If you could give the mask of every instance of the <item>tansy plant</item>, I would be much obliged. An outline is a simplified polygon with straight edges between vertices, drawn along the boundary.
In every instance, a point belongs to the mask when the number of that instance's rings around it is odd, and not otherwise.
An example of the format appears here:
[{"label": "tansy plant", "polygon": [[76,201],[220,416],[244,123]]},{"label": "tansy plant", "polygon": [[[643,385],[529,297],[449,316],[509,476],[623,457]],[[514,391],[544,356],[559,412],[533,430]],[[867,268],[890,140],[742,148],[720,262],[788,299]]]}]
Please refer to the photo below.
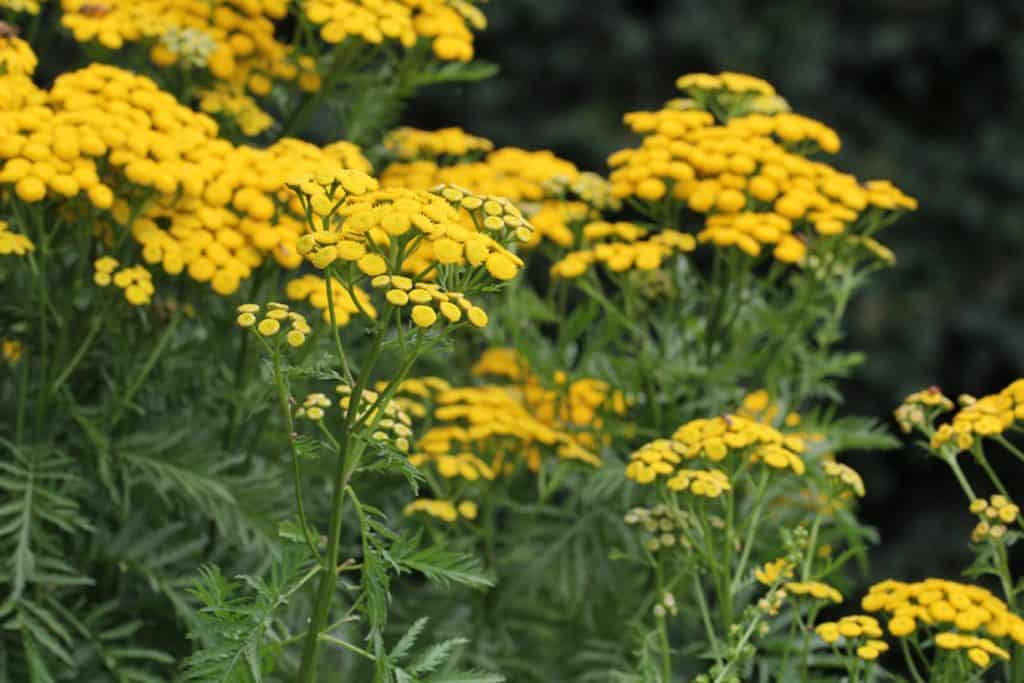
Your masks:
[{"label": "tansy plant", "polygon": [[[513,205],[503,198],[480,196],[452,187],[441,187],[436,193],[405,189],[381,189],[374,178],[357,170],[327,170],[294,180],[289,186],[298,196],[310,230],[297,243],[299,251],[325,276],[322,282],[333,343],[332,368],[317,373],[316,378],[333,381],[337,410],[324,392],[310,394],[299,403],[294,393],[286,349],[303,345],[311,331],[305,317],[279,302],[240,305],[237,324],[251,329],[271,357],[272,378],[291,445],[297,527],[319,572],[296,681],[314,682],[323,642],[359,654],[373,662],[377,680],[391,679],[398,664],[383,643],[388,610],[388,573],[415,569],[447,579],[443,566],[430,566],[431,557],[450,565],[461,564],[459,582],[487,586],[488,580],[465,566],[471,559],[448,554],[441,546],[419,551],[415,542],[388,529],[379,512],[359,501],[360,473],[391,470],[405,473],[414,482],[420,476],[407,459],[413,434],[411,418],[395,397],[419,357],[462,327],[486,327],[488,315],[472,299],[516,275],[523,262],[507,248],[517,241],[529,239],[532,229]],[[328,482],[331,498],[326,521],[309,520],[304,501],[302,461],[319,451],[332,461]],[[334,288],[335,282],[363,315],[360,322],[369,326],[370,342],[362,357],[350,357],[339,337]],[[353,507],[363,559],[341,561],[342,527],[346,503]],[[333,632],[355,612],[365,615],[370,651],[339,638]],[[346,614],[332,609],[343,571],[359,572],[361,590],[350,596]],[[388,349],[395,357],[389,377],[374,389],[373,374]],[[316,425],[313,438],[301,435],[294,418]],[[381,296],[374,307],[365,291],[374,290]],[[472,518],[471,507],[462,504],[461,513]],[[327,536],[321,551],[320,534]]]},{"label": "tansy plant", "polygon": [[7,293],[0,310],[0,677],[17,681],[374,681],[386,683],[827,681],[1024,681],[1020,587],[1010,560],[1022,526],[1005,465],[1024,459],[1017,440],[1024,399],[1019,380],[993,396],[952,401],[933,388],[909,396],[895,416],[960,482],[975,560],[964,577],[903,577],[860,588],[877,534],[857,518],[866,487],[850,452],[896,445],[872,420],[838,415],[839,384],[863,358],[841,345],[847,305],[872,274],[895,260],[879,238],[917,202],[886,180],[861,180],[829,163],[842,141],[830,126],[799,114],[763,79],[734,73],[683,75],[675,100],[622,118],[635,143],[610,155],[607,172],[588,171],[548,151],[501,144],[459,128],[396,128],[403,105],[423,86],[486,77],[494,68],[474,61],[474,35],[487,24],[478,6],[464,0],[59,0],[0,0],[0,280]]}]

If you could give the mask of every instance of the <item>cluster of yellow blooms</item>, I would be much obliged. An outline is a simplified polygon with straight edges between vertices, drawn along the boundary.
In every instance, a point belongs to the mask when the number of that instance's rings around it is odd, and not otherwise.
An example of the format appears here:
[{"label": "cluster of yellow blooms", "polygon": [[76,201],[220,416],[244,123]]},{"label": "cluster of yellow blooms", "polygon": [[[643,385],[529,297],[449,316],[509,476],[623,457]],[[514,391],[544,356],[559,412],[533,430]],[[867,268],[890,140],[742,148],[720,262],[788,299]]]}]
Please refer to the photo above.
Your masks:
[{"label": "cluster of yellow blooms", "polygon": [[35,250],[35,245],[27,236],[10,231],[9,225],[6,221],[0,220],[0,255],[24,255]]},{"label": "cluster of yellow blooms", "polygon": [[325,414],[325,409],[329,408],[332,404],[331,400],[321,392],[317,392],[309,394],[295,412],[296,417],[305,418],[311,421],[317,421],[322,420]]},{"label": "cluster of yellow blooms", "polygon": [[297,81],[302,89],[313,92],[321,87],[315,61],[310,58],[303,59],[289,46],[275,39],[276,21],[287,17],[288,3],[284,0],[266,0],[259,2],[239,0],[117,0],[62,0],[62,23],[79,43],[96,42],[110,49],[119,49],[128,44],[137,43],[149,45],[149,60],[158,67],[182,66],[187,69],[199,68],[207,70],[214,79],[231,84],[241,92],[243,88],[258,96],[268,95],[274,80]]},{"label": "cluster of yellow blooms", "polygon": [[954,443],[958,451],[968,450],[974,445],[975,439],[1000,435],[1017,420],[1024,419],[1024,379],[1018,379],[997,393],[977,399],[967,396],[962,396],[960,402],[964,407],[954,415],[951,423],[941,425],[935,432],[931,441],[931,449],[938,450],[947,443]]},{"label": "cluster of yellow blooms", "polygon": [[137,306],[148,304],[151,300],[155,290],[150,272],[141,266],[133,266],[125,267],[115,271],[119,265],[119,260],[106,256],[97,259],[94,263],[94,283],[101,287],[106,287],[112,283],[120,289],[124,290],[125,299],[130,303]]},{"label": "cluster of yellow blooms", "polygon": [[[321,171],[290,183],[305,209],[314,220],[308,233],[299,240],[296,248],[317,268],[324,269],[339,261],[351,263],[366,276],[398,276],[408,272],[420,280],[453,265],[483,266],[497,280],[510,280],[523,265],[522,260],[503,245],[511,239],[528,239],[531,229],[516,208],[504,198],[477,196],[452,187],[441,188],[438,193],[406,189],[379,189],[377,180],[357,170]],[[405,293],[422,284],[403,276],[393,289]],[[423,289],[424,296],[435,299],[453,294]],[[461,220],[459,208],[466,209],[472,218],[470,226]],[[474,313],[470,321],[486,323],[486,318]],[[392,304],[399,305],[398,299],[409,299],[396,294]],[[390,279],[379,281],[381,286],[392,284]],[[480,311],[466,302],[468,309]]]},{"label": "cluster of yellow blooms", "polygon": [[331,293],[329,298],[327,290],[328,280],[318,275],[306,274],[292,280],[286,285],[286,296],[293,301],[307,301],[315,308],[322,311],[323,322],[330,323],[332,318],[331,302],[333,301],[333,318],[338,326],[346,326],[353,316],[362,314],[373,320],[377,319],[377,312],[368,294],[362,288],[353,286],[350,290],[334,279],[330,279]]},{"label": "cluster of yellow blooms", "polygon": [[809,596],[817,600],[828,601],[839,604],[843,601],[843,596],[837,589],[825,583],[818,581],[802,581],[798,582],[787,582],[784,586],[787,593],[798,596]]},{"label": "cluster of yellow blooms", "polygon": [[212,88],[203,90],[199,93],[199,108],[209,114],[227,116],[235,122],[245,136],[255,136],[269,129],[274,125],[275,119],[260,108],[254,99],[245,93],[226,85],[218,85]]},{"label": "cluster of yellow blooms", "polygon": [[403,514],[409,516],[419,513],[425,514],[438,519],[447,523],[455,523],[460,517],[471,521],[475,520],[478,514],[478,506],[474,501],[464,500],[457,503],[447,500],[419,498],[404,506]]},{"label": "cluster of yellow blooms", "polygon": [[[810,224],[817,234],[827,236],[852,231],[867,213],[898,211],[916,208],[916,202],[885,180],[864,183],[821,162],[812,161],[796,151],[797,144],[808,142],[826,152],[837,153],[840,143],[835,131],[817,121],[791,113],[743,113],[720,123],[711,112],[698,108],[698,102],[685,101],[685,107],[673,105],[658,111],[641,111],[625,114],[625,123],[644,138],[639,148],[620,150],[609,157],[613,194],[651,203],[668,202],[671,207],[684,206],[709,217],[698,239],[721,246],[735,246],[756,257],[766,245],[774,248],[775,259],[794,264],[803,260],[809,233],[801,237],[794,232],[799,225]],[[680,78],[680,88],[711,90],[718,88],[743,93],[775,94],[769,85],[758,79],[738,74],[696,74]]]},{"label": "cluster of yellow blooms", "polygon": [[733,72],[723,72],[719,74],[692,73],[681,76],[676,80],[676,86],[679,90],[690,91],[715,91],[722,90],[734,93],[763,95],[767,96],[774,95],[776,91],[770,83],[762,79],[750,75]]},{"label": "cluster of yellow blooms", "polygon": [[24,346],[21,341],[15,339],[3,338],[0,342],[0,353],[6,362],[13,365],[19,361],[24,351]]},{"label": "cluster of yellow blooms", "polygon": [[883,632],[877,620],[872,616],[855,614],[843,617],[834,622],[822,622],[815,627],[815,631],[820,638],[827,643],[834,644],[838,642],[841,637],[857,645],[856,653],[859,658],[866,661],[874,661],[882,653],[888,651],[889,645],[882,638]]},{"label": "cluster of yellow blooms", "polygon": [[[382,170],[380,183],[384,186],[427,190],[444,184],[465,188],[476,194],[502,196],[520,204],[536,230],[524,246],[534,247],[546,240],[565,248],[577,246],[578,226],[597,217],[597,212],[604,209],[619,210],[620,202],[612,194],[609,182],[595,173],[581,173],[575,165],[546,150],[532,151],[511,147],[494,149],[491,140],[470,135],[457,128],[428,131],[404,128],[396,132],[386,143],[399,159]],[[473,159],[486,152],[482,159]]]},{"label": "cluster of yellow blooms", "polygon": [[443,165],[437,161],[425,160],[391,163],[380,174],[382,185],[386,187],[401,187],[415,189],[430,189],[442,183],[464,187],[477,194],[494,195],[505,197],[513,201],[539,202],[549,195],[547,183],[556,178],[575,179],[579,173],[577,167],[570,162],[559,158],[549,151],[529,151],[512,147],[503,147],[488,153],[482,160]]},{"label": "cluster of yellow blooms", "polygon": [[611,223],[602,221],[588,224],[583,228],[583,239],[591,247],[571,252],[552,266],[551,273],[553,277],[571,279],[583,275],[593,264],[602,263],[611,272],[621,272],[633,269],[640,271],[651,271],[659,269],[664,261],[676,254],[690,252],[696,248],[696,242],[692,235],[669,229],[665,229],[649,237],[647,230],[632,223],[621,222]]},{"label": "cluster of yellow blooms", "polygon": [[601,413],[620,415],[625,413],[630,402],[622,392],[613,390],[607,382],[591,378],[581,378],[570,380],[564,371],[556,371],[553,375],[554,388],[548,388],[531,370],[527,361],[515,349],[497,347],[486,350],[472,369],[473,375],[505,377],[512,381],[528,410],[538,419],[545,424],[571,433],[577,443],[589,449],[596,449],[598,445],[597,435],[606,425]]},{"label": "cluster of yellow blooms", "polygon": [[443,479],[490,480],[515,470],[521,457],[527,469],[537,471],[543,453],[549,450],[561,459],[579,461],[599,468],[603,463],[593,449],[597,446],[594,434],[603,423],[602,411],[624,412],[626,401],[605,383],[590,379],[568,381],[562,373],[556,379],[557,389],[548,389],[530,372],[522,358],[511,349],[490,349],[474,368],[474,374],[506,376],[511,383],[456,388],[437,378],[408,379],[398,390],[430,401],[433,424],[419,440],[410,461],[418,467],[432,466]]},{"label": "cluster of yellow blooms", "polygon": [[[862,599],[861,606],[867,612],[885,612],[891,615],[887,630],[894,636],[900,638],[909,636],[920,628],[957,629],[957,635],[970,641],[988,653],[998,645],[974,633],[983,633],[992,638],[1009,638],[1019,644],[1024,644],[1024,619],[1011,612],[1004,602],[982,587],[940,579],[927,579],[919,582],[910,583],[888,580],[873,585]],[[957,649],[961,646],[947,647],[936,640],[936,646]],[[987,666],[987,658],[971,657],[975,663],[984,658]],[[986,640],[986,646],[977,645]]]},{"label": "cluster of yellow blooms", "polygon": [[339,44],[351,36],[372,44],[379,44],[385,41],[396,41],[406,48],[412,48],[421,37],[430,41],[434,55],[442,61],[470,61],[473,56],[473,29],[480,30],[486,27],[486,18],[480,10],[465,0],[310,0],[304,4],[304,12],[309,21],[320,27],[320,36],[328,44]]},{"label": "cluster of yellow blooms", "polygon": [[787,435],[768,425],[737,415],[728,415],[707,419],[695,419],[680,427],[670,439],[659,439],[645,445],[631,455],[625,476],[641,484],[653,483],[659,476],[670,477],[676,470],[676,466],[684,461],[702,457],[714,463],[722,462],[732,452],[744,452],[751,462],[763,462],[774,469],[789,469],[799,475],[804,473],[805,465],[800,455],[805,449],[804,439],[794,435]]},{"label": "cluster of yellow blooms", "polygon": [[219,295],[231,294],[270,253],[283,267],[296,268],[302,261],[295,245],[304,231],[302,206],[285,188],[285,179],[330,164],[368,170],[371,166],[354,145],[342,142],[322,148],[287,138],[265,149],[234,145],[216,137],[217,125],[212,119],[182,106],[150,80],[115,67],[97,64],[59,76],[50,92],[39,91],[12,109],[0,109],[0,185],[10,185],[21,202],[66,201],[80,195],[101,211],[100,224],[112,223],[127,229],[142,248],[142,259],[174,276],[185,271],[195,281],[208,282]]},{"label": "cluster of yellow blooms", "polygon": [[290,310],[288,305],[276,302],[269,302],[266,306],[266,311],[263,318],[257,324],[257,315],[261,310],[259,305],[251,303],[243,304],[237,307],[238,314],[236,322],[240,327],[247,328],[254,327],[261,337],[274,337],[282,330],[282,324],[287,324],[289,329],[285,336],[287,343],[293,347],[298,347],[305,343],[307,337],[312,331],[306,319],[302,314]]},{"label": "cluster of yellow blooms", "polygon": [[784,578],[793,578],[794,564],[787,557],[782,557],[766,563],[762,567],[755,568],[754,573],[755,579],[760,583],[767,586],[780,582]]},{"label": "cluster of yellow blooms", "polygon": [[0,0],[0,8],[7,9],[16,12],[23,12],[35,15],[39,13],[40,9],[40,0]]},{"label": "cluster of yellow blooms", "polygon": [[835,479],[847,486],[859,497],[865,496],[865,489],[862,477],[858,472],[848,465],[830,460],[825,460],[822,465],[826,475]]},{"label": "cluster of yellow blooms", "polygon": [[938,413],[946,412],[953,409],[954,405],[951,399],[945,396],[938,387],[933,386],[908,395],[894,412],[895,418],[901,430],[905,433],[910,433],[914,427],[924,425],[929,414],[934,415]]},{"label": "cluster of yellow blooms", "polygon": [[451,127],[430,131],[407,127],[401,127],[388,134],[384,141],[385,148],[399,161],[411,161],[419,159],[440,159],[444,157],[457,158],[489,152],[494,149],[494,144],[491,140],[469,134],[460,127]]},{"label": "cluster of yellow blooms", "polygon": [[488,322],[487,314],[483,309],[475,305],[460,292],[446,291],[434,283],[426,282],[414,283],[410,277],[381,275],[374,278],[371,283],[374,288],[388,288],[385,297],[388,303],[396,307],[404,307],[411,304],[409,317],[416,326],[423,328],[431,327],[438,319],[438,313],[450,323],[457,323],[462,319],[464,310],[467,321],[475,327],[485,327]]},{"label": "cluster of yellow blooms", "polygon": [[991,496],[988,501],[982,498],[975,499],[970,505],[970,511],[978,516],[980,520],[972,532],[972,542],[979,543],[988,539],[999,541],[1004,538],[1007,530],[1006,525],[1018,522],[1020,508],[1003,495],[997,494]]},{"label": "cluster of yellow blooms", "polygon": [[[781,414],[781,408],[780,403],[772,399],[768,391],[764,389],[759,389],[749,393],[743,398],[737,411],[737,415],[770,425],[775,425]],[[788,411],[781,420],[783,427],[792,428],[799,426],[802,420],[801,415],[795,411]]]}]

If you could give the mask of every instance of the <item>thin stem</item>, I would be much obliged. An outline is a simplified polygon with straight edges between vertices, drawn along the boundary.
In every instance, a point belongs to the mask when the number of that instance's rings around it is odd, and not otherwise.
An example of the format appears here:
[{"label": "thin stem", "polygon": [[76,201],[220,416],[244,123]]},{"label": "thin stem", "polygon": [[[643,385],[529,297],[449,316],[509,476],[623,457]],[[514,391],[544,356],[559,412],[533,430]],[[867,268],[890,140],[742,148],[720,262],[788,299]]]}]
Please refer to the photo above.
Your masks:
[{"label": "thin stem", "polygon": [[135,394],[142,385],[169,343],[174,332],[181,319],[182,314],[179,309],[174,315],[154,347],[138,375],[129,386],[122,398],[111,420],[111,428],[117,425]]},{"label": "thin stem", "polygon": [[347,642],[324,633],[319,635],[319,640],[341,647],[360,655],[372,661],[376,661],[376,656],[366,650]]},{"label": "thin stem", "polygon": [[102,327],[100,321],[94,320],[86,339],[82,342],[77,351],[68,364],[58,377],[54,380],[50,387],[49,392],[51,396],[55,394],[66,381],[77,367],[91,346]]},{"label": "thin stem", "polygon": [[959,483],[971,502],[975,500],[976,496],[971,487],[957,461],[955,455],[945,458],[947,463],[953,471]]},{"label": "thin stem", "polygon": [[808,549],[801,572],[801,581],[805,581],[809,580],[810,570],[813,562],[817,540],[820,529],[823,516],[820,511],[816,515],[815,519],[813,523],[808,543]]},{"label": "thin stem", "polygon": [[693,584],[694,592],[701,614],[701,616],[710,645],[711,645],[716,662],[721,663],[721,650],[713,626],[710,614],[697,573],[695,572],[693,578]]},{"label": "thin stem", "polygon": [[329,269],[326,284],[326,290],[330,323],[332,328],[332,334],[335,348],[345,376],[349,384],[353,384],[353,378],[344,349],[341,343],[337,324],[333,293],[334,274]]},{"label": "thin stem", "polygon": [[739,560],[734,578],[731,584],[730,592],[735,592],[740,585],[755,539],[760,522],[760,518],[764,507],[762,503],[770,472],[765,468],[758,486],[755,501],[755,506],[744,547]]},{"label": "thin stem", "polygon": [[304,507],[301,478],[301,471],[294,427],[294,423],[288,391],[281,371],[279,350],[275,349],[273,355],[273,365],[274,381],[278,391],[279,402],[286,426],[291,455],[293,470],[293,485],[300,525],[302,527],[303,535],[312,554],[318,562],[322,561],[317,545],[311,534]]},{"label": "thin stem", "polygon": [[926,679],[921,674],[907,644],[906,638],[899,638],[904,657],[910,671],[916,683],[926,683]]}]

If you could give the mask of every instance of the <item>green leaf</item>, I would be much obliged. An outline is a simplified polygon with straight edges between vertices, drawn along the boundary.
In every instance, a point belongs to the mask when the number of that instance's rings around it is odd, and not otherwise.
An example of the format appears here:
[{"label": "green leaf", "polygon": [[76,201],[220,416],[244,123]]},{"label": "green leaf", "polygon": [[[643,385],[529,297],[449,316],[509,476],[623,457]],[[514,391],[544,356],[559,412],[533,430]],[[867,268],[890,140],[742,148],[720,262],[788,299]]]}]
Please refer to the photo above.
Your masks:
[{"label": "green leaf", "polygon": [[434,671],[450,658],[454,649],[469,642],[466,638],[453,638],[431,646],[417,657],[406,669],[414,675],[424,675]]},{"label": "green leaf", "polygon": [[440,546],[422,549],[404,557],[395,558],[396,562],[404,568],[422,573],[428,580],[446,587],[456,584],[464,585],[477,590],[493,587],[495,583],[494,576],[483,569],[478,558],[468,555],[450,551]]},{"label": "green leaf", "polygon": [[429,617],[422,617],[414,622],[405,633],[389,654],[390,658],[394,661],[399,661],[406,657],[409,653],[428,622]]}]

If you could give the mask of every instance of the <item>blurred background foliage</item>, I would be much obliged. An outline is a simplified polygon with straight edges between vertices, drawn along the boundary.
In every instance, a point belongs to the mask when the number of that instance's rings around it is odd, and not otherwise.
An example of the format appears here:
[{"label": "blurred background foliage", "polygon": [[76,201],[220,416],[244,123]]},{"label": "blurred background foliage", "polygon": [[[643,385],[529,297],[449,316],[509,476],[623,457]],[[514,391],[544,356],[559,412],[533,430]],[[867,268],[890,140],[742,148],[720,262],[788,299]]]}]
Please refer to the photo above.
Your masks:
[{"label": "blurred background foliage", "polygon": [[[418,99],[404,121],[425,128],[457,125],[505,145],[550,149],[587,169],[606,172],[605,157],[616,149],[636,143],[620,123],[624,111],[655,108],[674,95],[674,77],[685,72],[735,70],[768,78],[798,112],[815,117],[837,129],[845,142],[837,165],[865,178],[888,177],[921,201],[921,208],[880,237],[897,252],[897,267],[878,276],[850,313],[848,345],[868,353],[868,360],[845,386],[846,411],[886,418],[906,393],[935,383],[950,395],[992,393],[1024,373],[1024,269],[1020,264],[1024,238],[1024,3],[1004,0],[864,0],[857,2],[718,0],[498,0],[484,5],[491,26],[479,39],[478,55],[501,66],[499,77],[474,84],[437,88]],[[873,575],[915,579],[926,574],[953,575],[967,561],[971,519],[946,468],[910,443],[902,452],[867,453],[850,462],[862,471],[869,487],[864,513],[882,532],[883,545],[874,556]],[[1017,482],[1011,493],[1024,497],[1024,486]]]}]

